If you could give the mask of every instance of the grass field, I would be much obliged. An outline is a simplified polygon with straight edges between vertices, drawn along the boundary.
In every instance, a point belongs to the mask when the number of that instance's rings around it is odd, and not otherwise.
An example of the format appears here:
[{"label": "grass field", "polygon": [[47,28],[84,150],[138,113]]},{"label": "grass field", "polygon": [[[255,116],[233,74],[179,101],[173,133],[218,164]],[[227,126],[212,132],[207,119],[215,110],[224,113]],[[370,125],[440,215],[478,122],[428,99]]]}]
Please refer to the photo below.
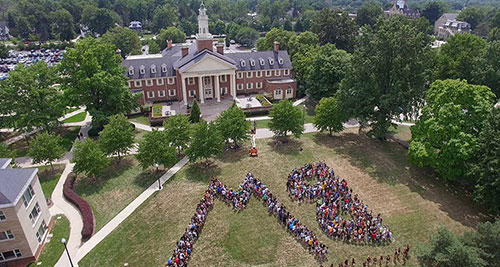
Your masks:
[{"label": "grass field", "polygon": [[76,185],[76,192],[90,204],[94,213],[96,221],[96,230],[100,229],[156,180],[158,176],[147,171],[143,171],[133,156],[127,156],[126,155],[118,165],[115,158],[112,164],[106,171],[104,175],[95,180],[85,177],[78,177]]},{"label": "grass field", "polygon": [[[62,145],[65,151],[70,151],[74,141],[76,139],[80,129],[80,127],[59,127],[54,130],[55,134],[62,136]],[[24,138],[8,146],[10,151],[15,151],[17,157],[23,157],[27,156],[28,152],[29,146]],[[30,136],[29,139],[30,140],[34,138],[34,136]]]},{"label": "grass field", "polygon": [[[69,239],[70,225],[68,219],[63,215],[56,215],[54,218],[55,222],[50,232],[52,236],[49,243],[45,244],[45,245],[38,259],[35,263],[29,265],[30,267],[41,266],[54,266],[64,251],[64,246],[61,242],[61,238]],[[60,220],[55,218],[60,217]],[[40,263],[40,265],[37,264]]]},{"label": "grass field", "polygon": [[[350,129],[331,138],[321,134],[306,134],[301,139],[274,148],[271,139],[257,140],[259,158],[249,158],[245,146],[238,151],[226,153],[214,162],[209,169],[202,168],[200,164],[189,164],[167,182],[163,190],[153,196],[140,207],[112,233],[80,262],[79,266],[122,266],[127,263],[131,266],[163,266],[167,260],[190,220],[211,176],[215,176],[229,186],[236,188],[247,172],[252,172],[265,183],[287,208],[294,215],[318,236],[330,249],[329,261],[322,266],[338,265],[341,260],[354,257],[359,265],[365,257],[392,254],[395,248],[410,244],[414,253],[417,242],[427,241],[430,234],[436,231],[439,226],[445,226],[457,233],[472,229],[484,216],[479,208],[471,204],[466,193],[436,177],[431,170],[417,168],[408,164],[406,158],[407,151],[395,142],[383,142],[357,134],[357,129]],[[271,217],[259,201],[253,198],[248,208],[239,213],[235,213],[219,200],[209,215],[202,233],[194,248],[190,266],[319,266],[320,264]],[[286,177],[292,169],[308,162],[315,162],[325,160],[336,173],[347,180],[354,190],[375,213],[381,213],[385,223],[389,226],[394,234],[394,242],[386,246],[357,246],[329,239],[322,233],[316,221],[314,204],[301,204],[291,201],[285,189]],[[416,265],[415,255],[411,253],[410,266]]]},{"label": "grass field", "polygon": [[410,126],[398,125],[398,127],[396,128],[390,127],[389,130],[390,133],[394,134],[394,136],[404,141],[410,141],[411,137],[411,133]]},{"label": "grass field", "polygon": [[65,119],[63,122],[64,123],[72,123],[81,122],[85,120],[86,116],[86,112],[85,111],[76,114],[70,117]]},{"label": "grass field", "polygon": [[138,115],[133,115],[129,117],[129,120],[135,122],[147,125],[151,125],[150,124],[148,116],[140,114]]},{"label": "grass field", "polygon": [[51,168],[50,165],[45,166],[37,167],[39,169],[38,174],[38,175],[43,192],[44,192],[45,198],[50,199],[56,185],[66,165],[62,164],[54,164],[54,169]]}]

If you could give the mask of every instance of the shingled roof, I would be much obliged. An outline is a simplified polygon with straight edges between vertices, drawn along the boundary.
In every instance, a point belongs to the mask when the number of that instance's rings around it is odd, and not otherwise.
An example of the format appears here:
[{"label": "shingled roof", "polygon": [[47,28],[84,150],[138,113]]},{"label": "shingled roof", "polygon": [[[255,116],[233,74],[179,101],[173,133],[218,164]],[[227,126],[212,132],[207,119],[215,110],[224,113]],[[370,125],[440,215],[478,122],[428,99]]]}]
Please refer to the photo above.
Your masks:
[{"label": "shingled roof", "polygon": [[3,207],[12,206],[17,203],[21,196],[37,173],[38,169],[0,169],[0,208]]}]

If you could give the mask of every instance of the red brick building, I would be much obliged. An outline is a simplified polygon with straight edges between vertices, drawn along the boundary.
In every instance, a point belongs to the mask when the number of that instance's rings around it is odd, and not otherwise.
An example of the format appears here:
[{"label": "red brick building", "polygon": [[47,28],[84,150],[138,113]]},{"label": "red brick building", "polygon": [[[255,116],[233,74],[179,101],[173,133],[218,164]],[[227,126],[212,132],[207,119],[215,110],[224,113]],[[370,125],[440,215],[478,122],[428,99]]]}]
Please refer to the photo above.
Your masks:
[{"label": "red brick building", "polygon": [[283,99],[296,98],[296,82],[293,78],[291,61],[287,51],[279,49],[279,43],[275,43],[272,51],[224,53],[224,44],[215,44],[213,37],[208,30],[208,17],[203,3],[200,8],[198,17],[199,29],[195,42],[191,44],[173,44],[169,41],[166,49],[159,54],[150,55],[130,56],[124,60],[122,64],[126,69],[125,75],[129,78],[128,85],[133,92],[142,92],[143,97],[142,103],[150,103],[172,101],[181,101],[186,105],[191,104],[195,98],[202,104],[208,99],[214,99],[219,102],[226,98],[234,98],[239,95],[271,93],[274,99]]}]

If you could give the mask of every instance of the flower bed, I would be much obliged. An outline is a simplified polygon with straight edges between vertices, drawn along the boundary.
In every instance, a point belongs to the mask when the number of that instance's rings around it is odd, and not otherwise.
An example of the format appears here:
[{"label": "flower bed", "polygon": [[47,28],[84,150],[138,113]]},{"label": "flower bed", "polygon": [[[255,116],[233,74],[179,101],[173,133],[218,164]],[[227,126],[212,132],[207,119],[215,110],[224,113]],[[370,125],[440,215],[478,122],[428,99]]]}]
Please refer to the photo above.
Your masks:
[{"label": "flower bed", "polygon": [[63,190],[63,194],[66,199],[70,202],[74,204],[79,210],[82,216],[83,220],[82,239],[85,240],[89,239],[92,236],[95,229],[95,220],[93,212],[89,204],[85,200],[75,193],[73,189],[74,183],[76,179],[76,173],[70,173],[67,178],[64,184]]},{"label": "flower bed", "polygon": [[263,106],[270,106],[272,105],[268,99],[263,95],[257,95],[256,98],[260,103]]},{"label": "flower bed", "polygon": [[152,117],[155,118],[163,117],[162,110],[162,105],[158,104],[154,104],[152,108]]}]

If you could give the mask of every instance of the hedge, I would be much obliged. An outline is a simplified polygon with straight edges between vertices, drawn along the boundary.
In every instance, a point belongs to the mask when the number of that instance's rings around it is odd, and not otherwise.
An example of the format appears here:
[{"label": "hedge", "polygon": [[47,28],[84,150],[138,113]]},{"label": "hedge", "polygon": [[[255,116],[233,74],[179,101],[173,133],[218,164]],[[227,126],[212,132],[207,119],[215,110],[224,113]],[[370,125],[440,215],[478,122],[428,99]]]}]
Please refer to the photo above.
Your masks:
[{"label": "hedge", "polygon": [[77,177],[75,173],[70,173],[67,178],[64,184],[63,193],[64,197],[78,208],[82,216],[83,220],[82,239],[87,240],[93,235],[95,228],[95,220],[93,212],[89,204],[82,198],[77,194],[73,190],[75,181]]}]

